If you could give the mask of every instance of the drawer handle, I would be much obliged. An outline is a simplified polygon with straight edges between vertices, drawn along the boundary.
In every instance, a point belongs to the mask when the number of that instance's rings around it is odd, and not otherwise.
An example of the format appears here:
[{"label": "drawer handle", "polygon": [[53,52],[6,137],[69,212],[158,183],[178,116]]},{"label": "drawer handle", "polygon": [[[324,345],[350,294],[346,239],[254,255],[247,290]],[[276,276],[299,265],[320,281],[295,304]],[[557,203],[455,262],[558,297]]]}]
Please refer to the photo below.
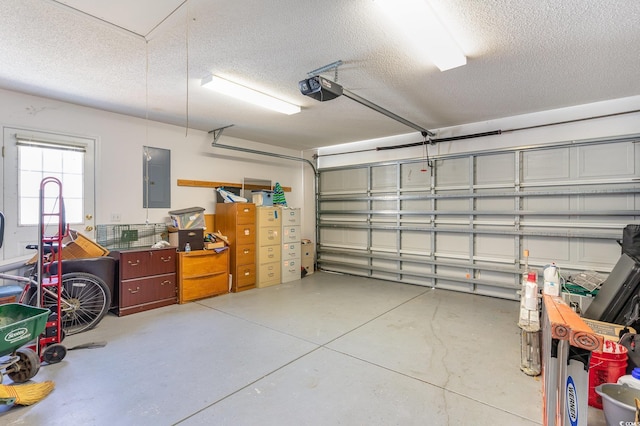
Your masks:
[{"label": "drawer handle", "polygon": [[138,266],[142,263],[141,262],[139,259],[134,262],[136,263],[133,263],[130,259],[128,262],[129,265],[133,267],[134,266]]},{"label": "drawer handle", "polygon": [[246,270],[244,273],[245,276],[249,276],[250,274],[250,270]]},{"label": "drawer handle", "polygon": [[171,261],[171,256],[170,256],[167,258],[166,258],[163,256],[161,256],[161,260],[166,263]]},{"label": "drawer handle", "polygon": [[251,210],[249,208],[245,208],[244,207],[243,212],[247,213]]},{"label": "drawer handle", "polygon": [[139,286],[134,290],[133,290],[130,288],[128,289],[131,294],[134,294],[139,292],[140,291],[140,287]]},{"label": "drawer handle", "polygon": [[247,228],[245,229],[244,230],[244,235],[246,236],[250,235],[250,230],[251,229]]},{"label": "drawer handle", "polygon": [[159,284],[163,286],[165,285],[170,284],[171,284],[171,281],[169,280],[165,280]]},{"label": "drawer handle", "polygon": [[250,252],[250,250],[248,249],[244,249],[243,253],[245,254],[249,254]]}]

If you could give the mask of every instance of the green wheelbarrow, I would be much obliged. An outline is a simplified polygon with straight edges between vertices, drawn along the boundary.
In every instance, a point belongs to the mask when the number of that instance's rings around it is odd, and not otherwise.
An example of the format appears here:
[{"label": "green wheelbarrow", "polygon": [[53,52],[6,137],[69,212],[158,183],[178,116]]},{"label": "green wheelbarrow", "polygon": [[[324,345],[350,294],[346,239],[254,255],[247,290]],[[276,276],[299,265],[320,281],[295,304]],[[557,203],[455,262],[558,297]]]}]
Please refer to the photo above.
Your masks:
[{"label": "green wheelbarrow", "polygon": [[[24,383],[36,375],[40,368],[40,355],[33,349],[25,345],[35,340],[45,329],[48,317],[52,311],[48,309],[34,307],[17,303],[0,304],[0,383],[2,383],[2,378],[5,374],[15,383]],[[32,345],[37,348],[37,344]]]}]

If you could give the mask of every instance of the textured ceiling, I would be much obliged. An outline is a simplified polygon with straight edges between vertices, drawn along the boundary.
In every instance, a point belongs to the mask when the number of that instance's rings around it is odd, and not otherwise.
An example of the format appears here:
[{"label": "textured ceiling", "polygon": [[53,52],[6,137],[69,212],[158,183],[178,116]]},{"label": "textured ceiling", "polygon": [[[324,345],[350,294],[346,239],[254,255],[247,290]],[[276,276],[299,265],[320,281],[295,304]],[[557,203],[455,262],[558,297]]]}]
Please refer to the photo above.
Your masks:
[{"label": "textured ceiling", "polygon": [[[422,127],[432,129],[640,94],[640,54],[640,2],[623,0],[429,0],[468,56],[468,65],[443,72],[411,50],[371,0],[272,0],[111,0],[1,0],[0,5],[0,87],[112,111],[207,131],[232,124],[225,135],[296,149],[303,149],[407,133],[413,129],[344,97],[322,103],[300,94],[296,84],[310,71],[341,59],[344,63],[339,69],[338,82],[350,91]],[[200,80],[211,72],[302,105],[302,113],[288,116],[254,107],[201,88]],[[324,76],[334,79],[333,71]]]}]

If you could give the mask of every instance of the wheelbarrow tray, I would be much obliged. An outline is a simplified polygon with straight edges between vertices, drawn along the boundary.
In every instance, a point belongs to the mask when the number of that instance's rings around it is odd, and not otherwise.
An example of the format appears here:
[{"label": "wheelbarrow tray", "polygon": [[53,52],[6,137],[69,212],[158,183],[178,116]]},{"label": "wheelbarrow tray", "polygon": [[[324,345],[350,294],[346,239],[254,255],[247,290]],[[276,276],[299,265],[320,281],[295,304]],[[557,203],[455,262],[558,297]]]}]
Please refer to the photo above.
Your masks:
[{"label": "wheelbarrow tray", "polygon": [[46,326],[48,316],[51,312],[49,309],[39,308],[17,303],[0,304],[0,356],[9,355],[22,346],[33,340],[43,332]]}]

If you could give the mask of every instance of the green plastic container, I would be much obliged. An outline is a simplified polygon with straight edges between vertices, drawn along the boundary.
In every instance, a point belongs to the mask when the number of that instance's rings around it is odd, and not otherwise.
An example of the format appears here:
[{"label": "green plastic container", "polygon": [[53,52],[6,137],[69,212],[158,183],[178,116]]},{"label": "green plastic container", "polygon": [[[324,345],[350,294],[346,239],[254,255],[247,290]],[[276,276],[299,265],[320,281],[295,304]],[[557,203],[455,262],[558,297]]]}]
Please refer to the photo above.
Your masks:
[{"label": "green plastic container", "polygon": [[39,308],[16,303],[4,304],[0,306],[0,356],[8,355],[33,340],[43,332],[46,326],[47,319],[51,311],[48,309]]}]

